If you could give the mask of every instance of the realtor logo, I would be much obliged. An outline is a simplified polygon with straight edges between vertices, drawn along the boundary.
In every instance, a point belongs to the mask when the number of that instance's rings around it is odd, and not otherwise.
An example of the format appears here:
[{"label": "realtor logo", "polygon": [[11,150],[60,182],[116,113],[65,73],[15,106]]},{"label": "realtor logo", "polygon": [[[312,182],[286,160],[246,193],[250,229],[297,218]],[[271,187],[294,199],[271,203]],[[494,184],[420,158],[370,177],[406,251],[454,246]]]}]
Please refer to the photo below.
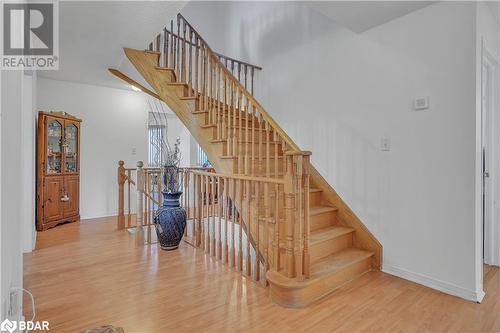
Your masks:
[{"label": "realtor logo", "polygon": [[2,57],[0,67],[2,69],[57,69],[58,65],[58,3],[45,0],[44,2],[34,1],[22,2],[2,1],[1,16],[3,20],[2,29]]},{"label": "realtor logo", "polygon": [[0,331],[4,332],[8,332],[13,333],[17,328],[17,323],[9,320],[10,319],[5,319],[0,325]]},{"label": "realtor logo", "polygon": [[4,30],[4,55],[53,55],[53,33],[54,29],[53,20],[53,4],[35,4],[29,3],[25,4],[18,3],[14,4],[4,4],[3,12]]}]

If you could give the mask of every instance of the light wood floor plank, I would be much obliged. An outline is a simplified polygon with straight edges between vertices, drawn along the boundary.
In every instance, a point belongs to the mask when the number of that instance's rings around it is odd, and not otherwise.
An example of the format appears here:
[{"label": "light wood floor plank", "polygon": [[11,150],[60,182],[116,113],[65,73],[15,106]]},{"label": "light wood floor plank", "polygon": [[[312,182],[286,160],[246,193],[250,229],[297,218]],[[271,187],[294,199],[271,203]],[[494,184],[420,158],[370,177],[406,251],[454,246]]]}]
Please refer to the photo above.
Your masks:
[{"label": "light wood floor plank", "polygon": [[[234,272],[225,265],[184,243],[177,251],[169,252],[162,251],[156,246],[135,247],[134,238],[125,231],[115,231],[115,218],[105,218],[64,225],[38,234],[37,250],[24,256],[24,284],[36,296],[37,320],[49,320],[51,332],[79,332],[86,328],[109,324],[123,327],[126,333],[139,332],[211,332],[232,331],[285,332],[445,332],[500,332],[500,273],[498,268],[488,267],[485,279],[486,296],[482,304],[465,301],[380,272],[370,272],[306,309],[286,309],[273,304],[267,295],[268,290]],[[29,303],[25,302],[25,308],[29,310]]]}]

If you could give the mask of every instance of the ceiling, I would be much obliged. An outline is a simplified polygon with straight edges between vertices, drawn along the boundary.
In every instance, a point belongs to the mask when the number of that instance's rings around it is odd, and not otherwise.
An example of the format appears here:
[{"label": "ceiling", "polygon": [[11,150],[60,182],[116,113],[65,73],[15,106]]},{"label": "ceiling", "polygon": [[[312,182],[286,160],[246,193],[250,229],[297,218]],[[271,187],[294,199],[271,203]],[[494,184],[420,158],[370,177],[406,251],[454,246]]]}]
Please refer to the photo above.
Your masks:
[{"label": "ceiling", "polygon": [[[110,67],[118,68],[144,85],[148,86],[125,57],[123,51],[123,47],[144,49],[155,34],[163,28],[180,10],[188,1],[59,1],[59,46],[60,50],[59,55],[59,71],[40,71],[39,75],[47,78],[120,88],[131,89],[128,85],[112,75],[106,69]],[[361,32],[428,5],[433,2],[403,1],[332,1],[328,2],[307,2],[310,7],[356,32]]]},{"label": "ceiling", "polygon": [[[60,80],[71,81],[120,88],[129,87],[106,70],[110,67],[119,67],[122,71],[130,73],[135,70],[126,58],[123,51],[123,47],[145,49],[149,41],[176,15],[186,2],[176,1],[110,1],[106,2],[74,1],[60,1],[59,6],[59,56],[60,62],[58,71],[40,71],[39,76]],[[133,75],[135,79],[140,75]]]},{"label": "ceiling", "polygon": [[308,6],[355,32],[360,33],[374,27],[385,23],[432,4],[435,1],[313,1],[307,2]]}]

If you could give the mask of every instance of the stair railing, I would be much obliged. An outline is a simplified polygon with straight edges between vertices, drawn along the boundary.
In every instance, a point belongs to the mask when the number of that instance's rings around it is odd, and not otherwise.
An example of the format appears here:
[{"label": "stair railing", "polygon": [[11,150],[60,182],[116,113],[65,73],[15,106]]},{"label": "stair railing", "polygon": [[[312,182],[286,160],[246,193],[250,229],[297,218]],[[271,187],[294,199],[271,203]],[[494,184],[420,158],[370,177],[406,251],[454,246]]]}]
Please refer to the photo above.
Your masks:
[{"label": "stair railing", "polygon": [[[214,52],[200,35],[181,14],[178,14],[175,23],[178,38],[173,34],[164,29],[149,46],[154,51],[159,53],[159,66],[173,69],[177,82],[185,84],[188,97],[193,97],[197,99],[196,106],[198,111],[204,111],[208,113],[208,119],[207,124],[216,128],[216,139],[226,143],[225,155],[235,158],[237,162],[237,173],[242,175],[263,177],[284,178],[280,170],[284,170],[285,162],[283,156],[286,151],[300,151],[297,146],[277,124],[257,101],[225,65],[219,55]],[[170,23],[170,31],[174,31],[174,19]]]},{"label": "stair railing", "polygon": [[[117,182],[118,184],[118,205],[117,230],[127,229],[135,234],[137,245],[151,244],[156,242],[156,236],[154,222],[154,216],[163,203],[162,188],[162,169],[157,167],[145,167],[142,161],[137,162],[137,168],[125,168],[123,161],[119,161]],[[187,168],[179,168],[183,176],[181,180],[182,191],[187,194],[182,196],[181,206],[186,208],[188,218],[191,218],[193,212],[189,208],[189,194],[187,189],[183,187],[189,183],[184,177],[186,170],[201,170],[207,172],[214,171],[210,168],[191,167]],[[189,243],[192,243],[193,235],[188,234],[187,229],[183,239]],[[133,199],[135,194],[135,204]],[[133,212],[135,206],[135,215]]]},{"label": "stair railing", "polygon": [[[308,278],[309,274],[309,152],[300,152],[290,151],[285,154],[286,164],[285,176],[281,178],[257,177],[216,173],[206,168],[181,168],[181,206],[186,209],[188,224],[183,239],[188,243],[203,250],[210,255],[248,276],[253,276],[254,280],[266,283],[262,278],[269,269],[280,272],[289,277]],[[125,224],[124,206],[126,202],[124,192],[127,188],[128,226],[129,230],[135,227],[131,222],[131,186],[135,184],[136,196],[135,240],[138,247],[156,242],[153,219],[162,202],[161,189],[161,168],[144,168],[141,160],[137,164],[137,168],[126,168],[121,160],[118,169],[118,194],[119,202],[118,229],[123,229]]]},{"label": "stair railing", "polygon": [[271,178],[215,173],[189,169],[183,169],[183,206],[193,212],[191,223],[194,229],[194,245],[201,248],[208,254],[219,260],[247,276],[253,276],[254,280],[266,283],[262,278],[269,269],[279,271],[289,277],[304,278],[309,277],[309,161],[310,153],[289,151],[286,155],[286,172],[284,178]]},{"label": "stair railing", "polygon": [[[154,215],[162,203],[161,188],[161,168],[143,167],[143,162],[139,161],[136,168],[124,168],[124,161],[119,161],[118,172],[118,211],[117,228],[118,230],[126,228],[136,234],[137,244],[152,243],[156,242],[153,220]],[[134,204],[132,198],[135,191],[135,215],[133,211]],[[125,206],[127,210],[127,214],[125,214]]]},{"label": "stair railing", "polygon": [[[254,80],[256,72],[262,70],[262,67],[215,52],[214,53],[222,64],[224,64],[234,77],[237,77],[238,81],[244,86],[244,88],[250,91],[253,96],[254,92]],[[172,32],[165,27],[161,33],[157,35],[154,41],[149,44],[149,51],[156,51],[163,50],[162,55],[168,55],[170,47],[174,46],[175,47],[179,42],[187,44],[188,53],[189,51],[201,47],[193,42],[192,34],[189,33],[189,28],[187,35],[189,36],[190,40]],[[174,60],[176,52],[174,52],[174,57],[162,56],[160,62],[163,67],[175,67],[175,63],[170,63]],[[183,32],[185,34],[184,29]]]}]

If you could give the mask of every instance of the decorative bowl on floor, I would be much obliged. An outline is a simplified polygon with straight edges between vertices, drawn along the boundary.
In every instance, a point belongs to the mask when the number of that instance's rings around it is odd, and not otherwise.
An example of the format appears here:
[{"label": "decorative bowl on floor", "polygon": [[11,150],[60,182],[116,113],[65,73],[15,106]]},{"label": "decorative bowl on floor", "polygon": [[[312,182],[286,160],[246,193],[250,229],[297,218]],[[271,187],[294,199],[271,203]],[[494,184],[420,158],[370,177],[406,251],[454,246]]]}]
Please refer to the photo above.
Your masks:
[{"label": "decorative bowl on floor", "polygon": [[162,249],[167,251],[177,249],[183,236],[186,225],[186,212],[184,208],[180,207],[179,199],[183,192],[178,192],[172,193],[162,192],[164,200],[163,201],[163,206],[159,208],[154,218],[154,222],[158,240]]}]

